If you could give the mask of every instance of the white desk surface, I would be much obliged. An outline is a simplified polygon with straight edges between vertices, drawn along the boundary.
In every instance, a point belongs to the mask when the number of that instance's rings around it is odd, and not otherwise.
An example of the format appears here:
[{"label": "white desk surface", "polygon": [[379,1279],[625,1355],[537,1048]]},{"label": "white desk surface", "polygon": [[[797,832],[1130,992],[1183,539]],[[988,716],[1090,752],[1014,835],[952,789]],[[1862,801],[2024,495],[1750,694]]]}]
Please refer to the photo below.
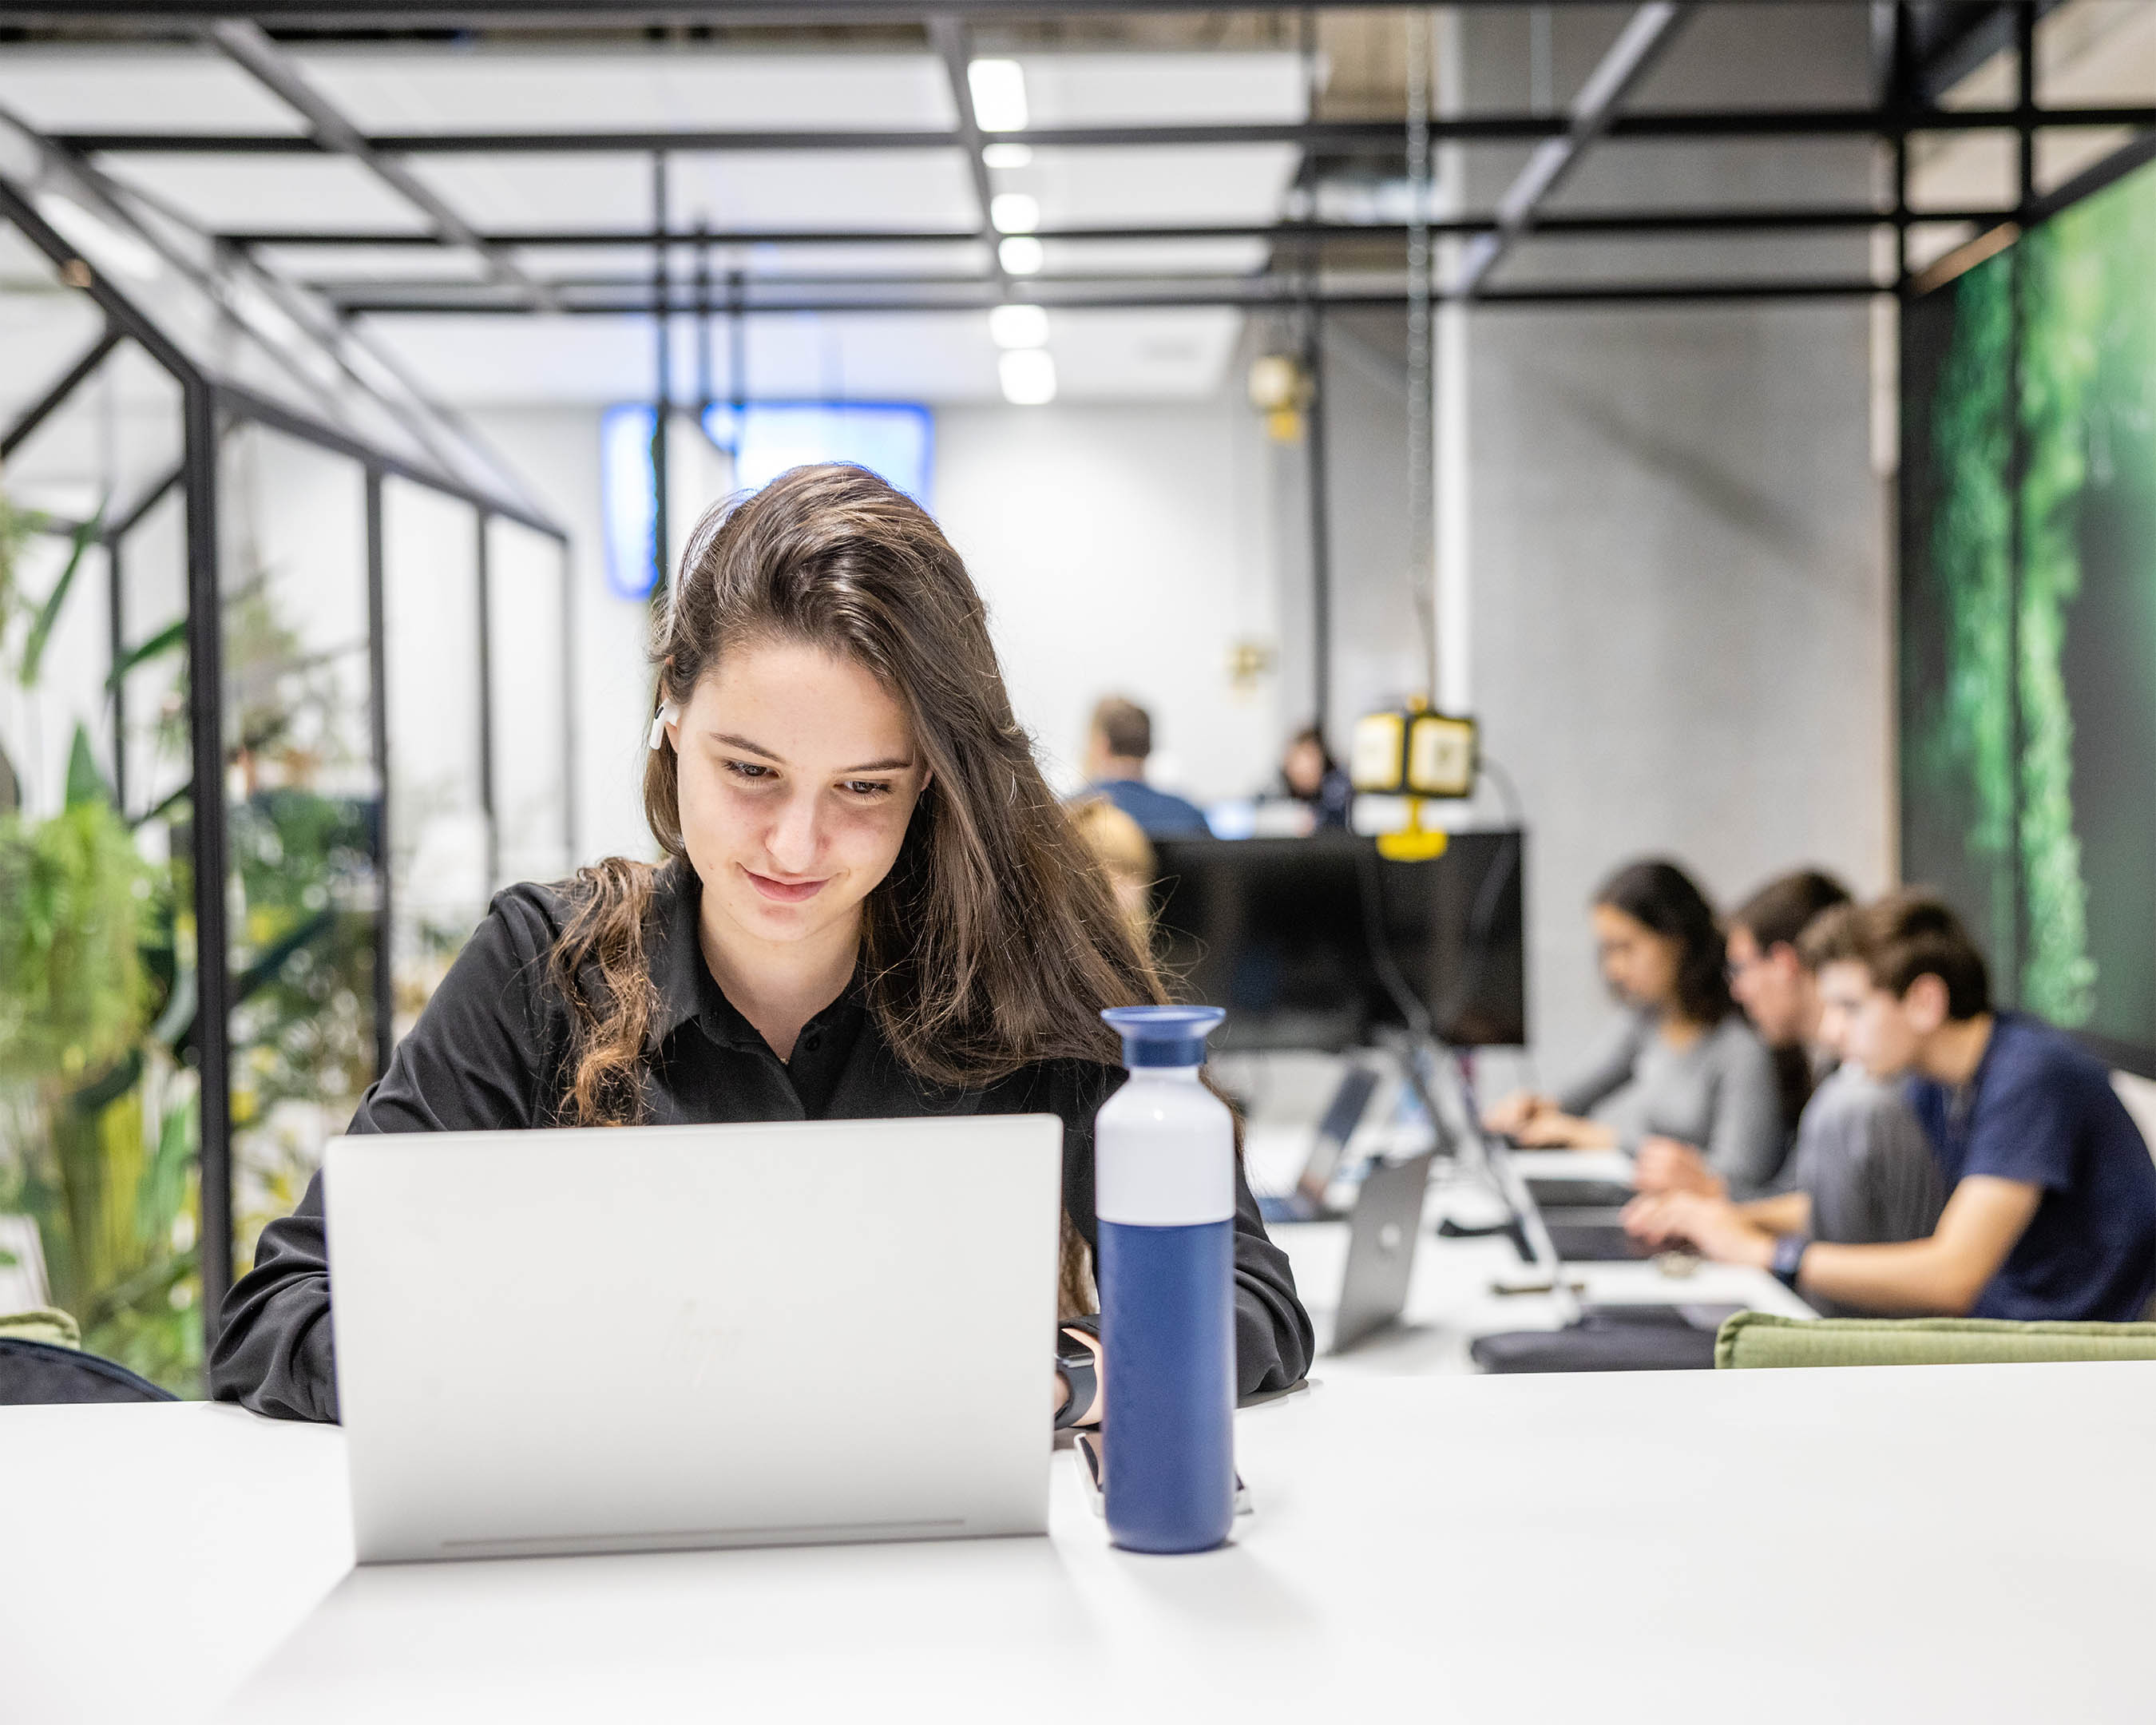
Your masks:
[{"label": "white desk surface", "polygon": [[[1468,1347],[1476,1336],[1503,1331],[1557,1327],[1563,1320],[1559,1302],[1548,1295],[1498,1293],[1496,1284],[1529,1275],[1507,1238],[1444,1239],[1430,1232],[1444,1214],[1471,1225],[1498,1221],[1502,1213],[1488,1189],[1472,1181],[1440,1182],[1430,1188],[1406,1307],[1400,1322],[1342,1356],[1322,1358],[1318,1370],[1331,1378],[1471,1371]],[[1659,1260],[1567,1265],[1578,1300],[1591,1302],[1738,1306],[1804,1318],[1817,1314],[1765,1271],[1686,1260],[1690,1271],[1672,1276]],[[1328,1346],[1348,1245],[1348,1224],[1338,1220],[1309,1224],[1270,1224],[1268,1231],[1290,1257],[1299,1293],[1312,1316],[1321,1350]],[[1567,1172],[1585,1174],[1589,1155],[1559,1151]]]},{"label": "white desk surface", "polygon": [[1228,1549],[1197,1558],[1144,1558],[1112,1551],[1061,1455],[1048,1539],[477,1563],[349,1572],[339,1435],[199,1405],[0,1410],[0,1714],[12,1722],[136,1721],[998,1720],[1640,1720],[2147,1722],[2152,1708],[2146,1630],[2156,1581],[2156,1363],[1844,1370],[1342,1379],[1239,1417],[1239,1462],[1259,1505]]}]

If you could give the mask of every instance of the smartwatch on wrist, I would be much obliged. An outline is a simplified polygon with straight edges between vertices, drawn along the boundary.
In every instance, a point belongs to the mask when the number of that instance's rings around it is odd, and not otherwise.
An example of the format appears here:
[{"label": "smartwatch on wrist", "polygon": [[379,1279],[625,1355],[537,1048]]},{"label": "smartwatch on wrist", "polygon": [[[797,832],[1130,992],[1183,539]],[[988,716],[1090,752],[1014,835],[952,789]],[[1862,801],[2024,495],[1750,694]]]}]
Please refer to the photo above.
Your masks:
[{"label": "smartwatch on wrist", "polygon": [[1778,1236],[1769,1268],[1774,1277],[1794,1292],[1797,1290],[1802,1260],[1810,1241],[1807,1235],[1792,1233]]},{"label": "smartwatch on wrist", "polygon": [[1055,1430],[1061,1430],[1077,1425],[1090,1410],[1097,1395],[1098,1377],[1096,1357],[1093,1348],[1068,1332],[1074,1330],[1098,1337],[1098,1317],[1085,1317],[1068,1320],[1058,1325],[1055,1332],[1055,1362],[1068,1387],[1068,1397],[1055,1419]]}]

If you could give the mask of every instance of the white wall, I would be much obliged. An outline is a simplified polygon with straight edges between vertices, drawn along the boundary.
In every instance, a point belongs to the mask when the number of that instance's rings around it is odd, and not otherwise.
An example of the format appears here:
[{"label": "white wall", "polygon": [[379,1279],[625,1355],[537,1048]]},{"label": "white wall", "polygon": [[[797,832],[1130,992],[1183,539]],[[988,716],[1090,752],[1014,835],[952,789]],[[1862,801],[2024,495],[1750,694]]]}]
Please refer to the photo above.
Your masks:
[{"label": "white wall", "polygon": [[522,408],[475,410],[469,416],[478,430],[528,482],[536,498],[572,536],[572,660],[575,681],[572,745],[576,772],[576,862],[613,854],[647,858],[656,854],[640,809],[644,735],[650,713],[651,676],[646,659],[649,612],[644,602],[617,598],[605,580],[599,501],[598,412],[586,407]]},{"label": "white wall", "polygon": [[1017,711],[1052,763],[1075,773],[1092,705],[1103,693],[1123,693],[1147,706],[1155,718],[1155,778],[1203,800],[1255,791],[1274,773],[1283,728],[1281,680],[1276,670],[1245,691],[1230,686],[1229,647],[1242,638],[1277,644],[1281,614],[1268,506],[1271,458],[1246,407],[1229,401],[1200,405],[953,408],[938,413],[935,511],[983,592]]}]

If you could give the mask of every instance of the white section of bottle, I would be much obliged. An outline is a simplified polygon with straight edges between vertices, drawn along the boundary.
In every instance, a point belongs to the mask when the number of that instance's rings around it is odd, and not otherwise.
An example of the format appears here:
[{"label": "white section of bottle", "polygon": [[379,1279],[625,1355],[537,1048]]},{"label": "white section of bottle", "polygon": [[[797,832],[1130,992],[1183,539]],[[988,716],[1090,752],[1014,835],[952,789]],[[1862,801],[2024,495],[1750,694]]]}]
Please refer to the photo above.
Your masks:
[{"label": "white section of bottle", "polygon": [[1183,1226],[1229,1220],[1235,1213],[1233,1121],[1227,1106],[1199,1082],[1200,1067],[1134,1068],[1128,1081],[1097,1112],[1096,1132],[1096,1212],[1101,1222],[1148,1226]]}]

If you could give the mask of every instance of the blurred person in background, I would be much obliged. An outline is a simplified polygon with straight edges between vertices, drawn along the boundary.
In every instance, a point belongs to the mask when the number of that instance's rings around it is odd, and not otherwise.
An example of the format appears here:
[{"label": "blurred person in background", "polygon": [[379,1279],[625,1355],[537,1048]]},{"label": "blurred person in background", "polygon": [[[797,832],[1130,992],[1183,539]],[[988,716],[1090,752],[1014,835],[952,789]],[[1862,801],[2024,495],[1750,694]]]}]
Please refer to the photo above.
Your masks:
[{"label": "blurred person in background", "polygon": [[[1820,955],[1834,948],[1837,920],[1851,913],[1848,891],[1829,875],[1807,869],[1781,876],[1757,891],[1728,919],[1727,945],[1731,990],[1771,1050],[1802,1056],[1816,1085],[1803,1104],[1784,1192],[1740,1205],[1733,1204],[1699,1159],[1670,1150],[1655,1179],[1662,1191],[1695,1193],[1694,1221],[1714,1206],[1717,1225],[1747,1229],[1768,1241],[1791,1235],[1839,1244],[1871,1244],[1919,1240],[1933,1233],[1946,1199],[1944,1179],[1924,1133],[1897,1082],[1877,1080],[1845,1055],[1846,1015],[1829,1009],[1820,983]],[[1645,1238],[1667,1225],[1663,1199],[1643,1197],[1628,1214],[1628,1224]],[[1865,1310],[1821,1297],[1819,1303],[1837,1315]]]},{"label": "blurred person in background", "polygon": [[1302,804],[1311,815],[1308,830],[1347,829],[1354,794],[1349,779],[1331,756],[1320,727],[1314,724],[1303,727],[1291,738],[1282,757],[1280,788],[1286,797]]},{"label": "blurred person in background", "polygon": [[1203,812],[1189,801],[1145,783],[1146,765],[1153,748],[1152,721],[1146,709],[1125,697],[1112,696],[1102,699],[1093,711],[1085,763],[1089,783],[1084,795],[1102,796],[1136,822],[1147,838],[1205,836],[1209,830]]},{"label": "blurred person in background", "polygon": [[2020,1014],[1994,1009],[1984,958],[1951,908],[1928,893],[1905,891],[1866,908],[1830,911],[1804,936],[1827,1016],[1850,1055],[1878,1081],[1907,1076],[1909,1101],[1950,1192],[1933,1230],[1901,1243],[1842,1244],[1793,1232],[1771,1235],[1702,1194],[1677,1192],[1635,1202],[1627,1224],[1650,1241],[1684,1240],[1711,1259],[1768,1269],[1812,1303],[1889,1313],[1944,1313],[1996,1319],[2132,1321],[2145,1317],[2156,1289],[2156,1163],[2101,1063],[2053,1027]]},{"label": "blurred person in background", "polygon": [[1078,837],[1104,870],[1118,905],[1141,948],[1150,948],[1152,929],[1152,886],[1158,875],[1156,852],[1138,824],[1103,796],[1086,796],[1069,806],[1071,822]]},{"label": "blurred person in background", "polygon": [[1521,1091],[1494,1106],[1486,1119],[1490,1127],[1529,1147],[1620,1148],[1635,1156],[1637,1183],[1648,1191],[1672,1168],[1701,1166],[1731,1195],[1748,1199],[1768,1189],[1784,1160],[1789,1137],[1775,1062],[1733,1002],[1725,970],[1724,942],[1712,906],[1696,883],[1672,861],[1650,859],[1622,867],[1595,893],[1592,912],[1602,975],[1625,1011],[1578,1078],[1553,1096]]}]

